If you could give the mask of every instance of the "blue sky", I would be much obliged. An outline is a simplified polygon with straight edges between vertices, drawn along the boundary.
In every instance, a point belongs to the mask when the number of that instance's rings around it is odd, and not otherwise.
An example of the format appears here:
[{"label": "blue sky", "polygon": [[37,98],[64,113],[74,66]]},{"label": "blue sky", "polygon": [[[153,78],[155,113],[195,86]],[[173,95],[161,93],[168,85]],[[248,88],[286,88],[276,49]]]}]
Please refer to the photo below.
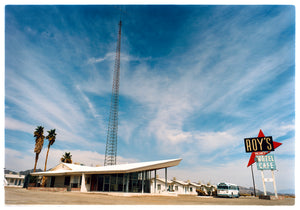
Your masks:
[{"label": "blue sky", "polygon": [[[216,183],[226,181],[249,187],[252,186],[250,168],[246,167],[250,154],[245,153],[243,138],[257,136],[260,128],[266,136],[273,136],[274,140],[284,144],[274,152],[278,171],[275,171],[278,190],[294,189],[295,129],[295,12],[294,6],[251,6],[161,5],[123,6],[124,11],[122,31],[118,153],[118,163],[158,160],[173,158],[183,158],[180,165],[169,170],[169,178]],[[5,168],[18,171],[33,168],[34,162],[34,143],[33,132],[37,125],[45,126],[45,131],[55,128],[57,133],[57,140],[50,150],[48,168],[55,166],[64,152],[71,152],[74,161],[92,165],[103,164],[117,36],[120,13],[117,6],[90,5],[72,6],[31,5],[17,6],[5,6]],[[43,168],[47,142],[45,144],[38,163],[38,168]],[[262,189],[260,174],[255,168],[255,175],[258,188]],[[273,191],[271,184],[266,189]]]}]

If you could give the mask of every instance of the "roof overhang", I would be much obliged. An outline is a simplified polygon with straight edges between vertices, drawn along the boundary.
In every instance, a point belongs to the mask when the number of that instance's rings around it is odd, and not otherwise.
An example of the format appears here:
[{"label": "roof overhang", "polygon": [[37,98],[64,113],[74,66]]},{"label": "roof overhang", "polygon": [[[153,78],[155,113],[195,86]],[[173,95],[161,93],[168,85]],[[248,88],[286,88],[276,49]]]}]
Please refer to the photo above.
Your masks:
[{"label": "roof overhang", "polygon": [[52,176],[69,175],[90,174],[112,174],[129,173],[143,171],[148,171],[171,167],[176,166],[180,163],[182,159],[180,158],[178,159],[163,160],[157,161],[143,162],[137,163],[123,164],[97,167],[81,166],[72,164],[68,164],[64,163],[63,164],[67,166],[68,170],[64,170],[62,169],[58,170],[54,170],[43,172],[39,172],[31,173],[31,175],[36,176]]}]

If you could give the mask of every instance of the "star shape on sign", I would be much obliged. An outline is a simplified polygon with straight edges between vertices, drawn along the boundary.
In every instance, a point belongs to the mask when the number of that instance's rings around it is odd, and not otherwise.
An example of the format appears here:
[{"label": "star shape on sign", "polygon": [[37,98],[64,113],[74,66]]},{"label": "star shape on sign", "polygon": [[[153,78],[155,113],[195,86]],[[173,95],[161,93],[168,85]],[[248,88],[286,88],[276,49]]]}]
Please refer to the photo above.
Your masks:
[{"label": "star shape on sign", "polygon": [[[250,157],[249,160],[247,167],[251,166],[254,162],[255,164],[255,157],[258,155],[265,155],[270,153],[271,151],[266,152],[260,151],[262,152],[252,152]],[[273,146],[274,150],[281,145],[283,144],[278,142],[273,141]],[[258,136],[259,137],[265,137],[265,136],[261,129],[260,130]]]}]

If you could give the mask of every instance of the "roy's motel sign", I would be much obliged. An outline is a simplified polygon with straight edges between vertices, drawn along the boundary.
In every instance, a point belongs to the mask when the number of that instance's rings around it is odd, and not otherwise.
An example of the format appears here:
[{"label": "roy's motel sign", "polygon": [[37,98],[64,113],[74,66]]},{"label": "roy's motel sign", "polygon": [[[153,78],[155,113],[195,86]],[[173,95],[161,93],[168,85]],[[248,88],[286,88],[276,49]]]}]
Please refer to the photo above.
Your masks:
[{"label": "roy's motel sign", "polygon": [[257,169],[260,170],[276,170],[275,160],[274,158],[274,154],[268,154],[266,155],[260,155],[256,156]]},{"label": "roy's motel sign", "polygon": [[[281,143],[273,141],[272,136],[265,136],[262,131],[263,130],[260,130],[258,136],[259,137],[248,138],[244,138],[245,148],[245,149],[247,153],[251,152],[252,153],[247,166],[251,165],[252,176],[254,189],[254,195],[255,193],[255,185],[253,172],[252,165],[255,161],[257,164],[257,169],[261,171],[264,190],[264,195],[266,196],[267,194],[266,189],[265,182],[273,182],[275,197],[278,198],[276,186],[275,181],[274,170],[276,170],[275,160],[274,158],[274,154],[268,154],[283,143]],[[264,170],[271,170],[272,176],[272,178],[264,178]]]},{"label": "roy's motel sign", "polygon": [[268,136],[264,137],[258,137],[248,138],[244,138],[244,141],[245,149],[247,153],[250,152],[269,151],[274,151],[273,142],[272,136]]}]

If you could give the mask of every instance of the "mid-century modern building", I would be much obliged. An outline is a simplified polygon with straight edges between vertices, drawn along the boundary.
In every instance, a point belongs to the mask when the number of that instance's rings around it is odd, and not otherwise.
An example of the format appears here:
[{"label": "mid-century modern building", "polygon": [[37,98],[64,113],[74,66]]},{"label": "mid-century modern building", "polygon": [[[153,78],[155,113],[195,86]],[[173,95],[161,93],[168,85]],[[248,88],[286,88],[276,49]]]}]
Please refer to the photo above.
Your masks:
[{"label": "mid-century modern building", "polygon": [[11,186],[22,187],[24,183],[24,181],[25,175],[15,174],[9,173],[11,174],[5,174],[4,177],[5,178],[4,181],[4,185],[7,186]]},{"label": "mid-century modern building", "polygon": [[[171,160],[166,160],[136,163],[115,165],[102,166],[96,167],[65,163],[61,163],[50,170],[45,172],[41,172],[31,173],[32,176],[43,176],[47,177],[47,182],[46,187],[50,187],[63,188],[69,191],[76,191],[87,192],[91,191],[110,192],[125,192],[148,193],[155,193],[158,191],[157,187],[156,170],[165,169],[165,178],[164,187],[166,190],[168,184],[167,177],[167,168],[177,166],[182,159],[169,159]],[[151,190],[151,178],[152,178],[154,186]]]}]

